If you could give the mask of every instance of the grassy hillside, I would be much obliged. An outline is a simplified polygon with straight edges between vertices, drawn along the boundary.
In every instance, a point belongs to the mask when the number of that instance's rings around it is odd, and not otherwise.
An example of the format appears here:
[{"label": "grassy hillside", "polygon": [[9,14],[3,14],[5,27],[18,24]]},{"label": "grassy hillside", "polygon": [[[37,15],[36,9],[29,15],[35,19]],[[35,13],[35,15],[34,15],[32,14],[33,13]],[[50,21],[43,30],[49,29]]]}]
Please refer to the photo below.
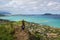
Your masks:
[{"label": "grassy hillside", "polygon": [[[55,28],[45,25],[41,25],[36,23],[30,22],[25,21],[25,30],[23,32],[21,29],[22,21],[17,21],[15,22],[7,20],[2,20],[1,18],[0,23],[0,40],[60,40],[60,28]],[[27,39],[22,39],[25,38]]]}]

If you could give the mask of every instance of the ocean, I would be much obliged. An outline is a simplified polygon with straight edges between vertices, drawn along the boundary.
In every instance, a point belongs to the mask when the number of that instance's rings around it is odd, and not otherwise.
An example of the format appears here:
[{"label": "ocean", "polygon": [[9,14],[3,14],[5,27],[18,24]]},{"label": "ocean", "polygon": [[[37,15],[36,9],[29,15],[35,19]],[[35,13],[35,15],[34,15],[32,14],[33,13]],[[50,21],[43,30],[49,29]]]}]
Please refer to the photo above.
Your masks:
[{"label": "ocean", "polygon": [[6,19],[12,21],[19,21],[24,20],[29,22],[40,23],[38,24],[48,25],[52,27],[60,28],[60,16],[49,16],[45,15],[47,16],[37,15],[27,15],[23,16],[1,16],[0,19]]}]

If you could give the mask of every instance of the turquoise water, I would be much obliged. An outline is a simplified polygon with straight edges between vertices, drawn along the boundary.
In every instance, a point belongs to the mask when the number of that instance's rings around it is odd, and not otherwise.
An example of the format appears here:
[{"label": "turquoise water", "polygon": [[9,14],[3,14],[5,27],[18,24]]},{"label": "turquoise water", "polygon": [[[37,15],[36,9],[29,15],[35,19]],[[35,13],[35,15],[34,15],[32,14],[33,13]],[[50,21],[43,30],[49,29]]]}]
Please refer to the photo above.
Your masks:
[{"label": "turquoise water", "polygon": [[5,17],[0,17],[0,19],[6,19],[12,21],[19,21],[24,19],[25,20],[31,22],[40,23],[38,24],[48,25],[54,27],[60,28],[60,16],[3,16]]}]

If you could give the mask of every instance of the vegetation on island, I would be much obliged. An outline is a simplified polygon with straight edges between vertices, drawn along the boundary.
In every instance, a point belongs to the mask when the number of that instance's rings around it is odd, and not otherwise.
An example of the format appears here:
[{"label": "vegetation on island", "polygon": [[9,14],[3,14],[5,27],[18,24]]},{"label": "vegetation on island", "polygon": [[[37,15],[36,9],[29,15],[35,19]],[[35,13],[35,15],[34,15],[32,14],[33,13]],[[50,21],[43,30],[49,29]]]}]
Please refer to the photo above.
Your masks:
[{"label": "vegetation on island", "polygon": [[37,23],[29,22],[25,21],[25,30],[21,30],[22,21],[14,21],[4,20],[0,19],[0,40],[60,40],[60,28],[54,28],[46,25],[42,25]]},{"label": "vegetation on island", "polygon": [[43,14],[46,15],[52,15],[54,14],[48,13]]}]

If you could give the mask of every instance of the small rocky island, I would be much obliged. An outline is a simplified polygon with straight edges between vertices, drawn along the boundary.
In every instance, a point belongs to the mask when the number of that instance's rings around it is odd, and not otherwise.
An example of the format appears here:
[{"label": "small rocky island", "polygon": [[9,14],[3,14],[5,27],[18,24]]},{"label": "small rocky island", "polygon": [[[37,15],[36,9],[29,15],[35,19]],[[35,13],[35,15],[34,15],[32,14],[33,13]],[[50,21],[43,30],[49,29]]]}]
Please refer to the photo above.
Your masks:
[{"label": "small rocky island", "polygon": [[[0,27],[0,40],[60,40],[60,28],[55,28],[45,25],[43,25],[36,23],[25,21],[24,20],[24,24],[23,22],[25,28],[24,29],[24,30],[21,29],[22,23],[22,21],[10,21],[2,20],[1,18],[0,22],[1,20]],[[8,35],[8,36],[7,37],[7,35]]]},{"label": "small rocky island", "polygon": [[44,13],[46,14],[42,14],[45,15],[54,15],[50,13]]}]

